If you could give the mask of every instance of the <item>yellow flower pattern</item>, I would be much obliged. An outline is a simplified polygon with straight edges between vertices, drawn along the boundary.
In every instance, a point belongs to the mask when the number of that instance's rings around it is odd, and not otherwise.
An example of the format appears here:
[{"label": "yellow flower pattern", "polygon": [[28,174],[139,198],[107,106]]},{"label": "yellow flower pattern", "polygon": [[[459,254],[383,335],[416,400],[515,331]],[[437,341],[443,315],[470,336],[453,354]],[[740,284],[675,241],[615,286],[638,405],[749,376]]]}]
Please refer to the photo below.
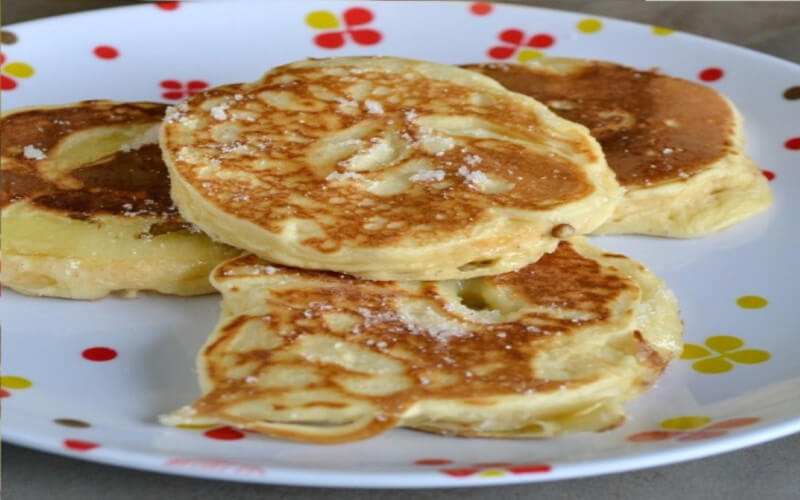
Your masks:
[{"label": "yellow flower pattern", "polygon": [[697,360],[692,365],[693,370],[706,374],[718,374],[728,372],[734,368],[734,363],[745,364],[755,364],[765,362],[771,358],[771,354],[767,351],[758,349],[742,349],[744,342],[736,336],[709,336],[704,343],[706,347],[689,343],[685,344],[681,359],[688,360]]}]

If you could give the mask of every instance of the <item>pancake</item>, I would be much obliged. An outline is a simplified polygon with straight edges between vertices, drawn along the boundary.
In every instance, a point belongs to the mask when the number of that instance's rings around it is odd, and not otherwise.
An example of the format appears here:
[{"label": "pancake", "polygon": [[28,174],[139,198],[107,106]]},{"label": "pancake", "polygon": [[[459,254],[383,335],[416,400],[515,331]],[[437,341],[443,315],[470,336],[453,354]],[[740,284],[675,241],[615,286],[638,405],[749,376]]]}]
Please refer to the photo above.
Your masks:
[{"label": "pancake", "polygon": [[520,268],[555,248],[560,237],[592,231],[609,217],[621,193],[597,143],[584,127],[561,119],[533,99],[506,91],[490,78],[449,66],[397,58],[354,57],[304,61],[274,68],[254,83],[228,85],[204,91],[169,111],[159,140],[172,178],[172,195],[183,216],[214,238],[249,251],[271,261],[297,267],[339,271],[371,279],[451,279],[496,274]]},{"label": "pancake", "polygon": [[216,264],[241,253],[234,249],[214,242],[180,217],[169,196],[169,180],[157,142],[157,131],[163,117],[165,105],[142,102],[86,101],[62,106],[21,109],[3,116],[1,124],[0,151],[2,155],[2,285],[25,294],[93,300],[118,291],[132,297],[138,290],[151,290],[167,294],[190,295],[214,292],[207,276]]},{"label": "pancake", "polygon": [[586,125],[602,147],[609,165],[626,192],[611,218],[594,233],[634,233],[685,238],[703,236],[726,228],[766,210],[772,204],[772,195],[766,179],[745,152],[742,117],[729,100],[711,88],[654,71],[644,71],[612,63],[577,59],[543,58],[526,65],[488,64],[464,66],[493,78],[509,89],[538,99],[564,118]]},{"label": "pancake", "polygon": [[610,254],[579,240],[561,242],[556,251],[518,271],[497,276],[433,282],[364,281],[340,274],[275,266],[248,254],[220,265],[210,278],[223,297],[220,321],[198,355],[197,364],[202,397],[161,420],[168,425],[230,425],[277,437],[314,443],[340,443],[368,438],[398,426],[445,434],[492,437],[548,437],[570,431],[597,431],[612,428],[624,422],[623,403],[641,394],[658,379],[668,362],[681,352],[682,327],[674,295],[646,268],[625,256]]}]

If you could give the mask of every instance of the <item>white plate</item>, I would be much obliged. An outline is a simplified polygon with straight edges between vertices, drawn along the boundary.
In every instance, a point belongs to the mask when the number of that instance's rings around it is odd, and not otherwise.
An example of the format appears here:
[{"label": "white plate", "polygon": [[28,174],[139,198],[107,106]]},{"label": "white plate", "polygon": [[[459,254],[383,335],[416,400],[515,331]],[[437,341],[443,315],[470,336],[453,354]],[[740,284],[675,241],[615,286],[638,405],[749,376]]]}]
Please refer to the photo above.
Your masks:
[{"label": "white plate", "polygon": [[[173,429],[158,425],[156,416],[194,399],[198,392],[193,369],[194,354],[216,321],[218,298],[145,297],[135,301],[112,299],[90,302],[27,298],[6,290],[0,303],[3,322],[3,437],[7,441],[84,459],[163,472],[253,482],[371,487],[422,487],[482,485],[537,481],[601,474],[675,462],[735,449],[800,431],[800,323],[795,285],[799,280],[797,218],[800,208],[800,102],[789,88],[800,86],[800,66],[725,44],[637,24],[556,11],[509,6],[447,2],[294,2],[278,3],[180,3],[148,4],[42,20],[6,27],[1,71],[4,79],[3,108],[100,98],[174,101],[203,86],[255,79],[271,66],[311,56],[358,54],[400,55],[454,64],[490,60],[492,54],[524,59],[540,53],[614,60],[641,67],[659,67],[670,74],[693,80],[718,76],[707,83],[730,96],[745,116],[750,152],[758,164],[774,173],[775,207],[768,213],[715,236],[689,241],[634,237],[597,238],[599,244],[645,261],[676,291],[683,309],[687,342],[696,345],[696,359],[674,361],[657,388],[629,406],[631,420],[613,432],[574,435],[548,441],[457,439],[399,429],[366,442],[335,446],[294,444],[229,430]],[[736,303],[743,296],[761,296],[769,302],[762,308],[743,308]],[[521,46],[503,41],[514,28],[524,34]],[[91,354],[117,356],[105,361],[90,361]],[[724,371],[713,374],[697,371],[706,367]],[[764,305],[752,297],[746,305]],[[337,48],[319,47],[320,40]]]}]

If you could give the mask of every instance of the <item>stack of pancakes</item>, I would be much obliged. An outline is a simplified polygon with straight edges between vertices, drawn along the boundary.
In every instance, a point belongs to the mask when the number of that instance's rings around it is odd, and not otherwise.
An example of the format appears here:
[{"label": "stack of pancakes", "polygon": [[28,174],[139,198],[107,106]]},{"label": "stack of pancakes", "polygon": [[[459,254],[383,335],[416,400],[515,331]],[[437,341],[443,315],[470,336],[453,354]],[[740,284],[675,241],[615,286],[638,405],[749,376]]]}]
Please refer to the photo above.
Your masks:
[{"label": "stack of pancakes", "polygon": [[[689,238],[717,231],[767,208],[772,198],[765,180],[743,152],[741,119],[731,103],[710,89],[651,71],[639,71],[608,63],[555,59],[529,65],[474,65],[461,68],[398,58],[356,57],[304,61],[274,68],[254,83],[217,86],[166,110],[152,104],[97,101],[56,108],[23,110],[3,117],[4,284],[23,292],[80,298],[97,297],[114,290],[154,290],[170,293],[204,293],[209,278],[187,291],[185,274],[210,273],[210,285],[222,292],[221,319],[197,357],[202,397],[161,420],[170,425],[226,424],[285,438],[318,443],[346,442],[370,437],[397,426],[465,436],[546,437],[569,431],[611,429],[624,421],[623,404],[651,386],[681,349],[682,327],[674,294],[641,263],[591,246],[582,234],[624,232]],[[138,280],[94,283],[103,269],[116,269],[121,261],[133,268]],[[63,233],[64,244],[45,245],[42,231]],[[153,123],[160,124],[159,146],[154,145]],[[151,153],[160,146],[163,163]],[[170,263],[157,270],[154,260]]]}]

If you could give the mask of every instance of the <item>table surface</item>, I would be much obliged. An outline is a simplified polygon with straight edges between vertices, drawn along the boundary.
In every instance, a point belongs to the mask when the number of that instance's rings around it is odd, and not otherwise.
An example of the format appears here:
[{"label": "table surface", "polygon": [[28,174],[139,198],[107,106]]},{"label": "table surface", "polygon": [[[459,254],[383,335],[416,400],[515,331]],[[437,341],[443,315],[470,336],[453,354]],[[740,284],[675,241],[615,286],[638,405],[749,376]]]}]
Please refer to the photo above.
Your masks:
[{"label": "table surface", "polygon": [[[42,499],[185,499],[251,499],[260,498],[305,499],[325,495],[331,499],[395,499],[413,495],[421,499],[464,499],[494,497],[509,499],[535,498],[540,499],[581,499],[589,497],[597,500],[622,498],[785,499],[798,498],[800,487],[800,438],[799,434],[772,442],[718,456],[681,464],[592,478],[525,485],[470,489],[394,491],[304,488],[245,484],[170,476],[102,465],[47,454],[7,444],[2,445],[3,492],[7,500]],[[514,2],[590,13],[652,24],[658,24],[744,46],[800,63],[800,9],[795,2],[644,2],[637,0],[616,0],[597,2],[590,0],[515,1]],[[135,3],[115,0],[3,0],[3,20],[5,24],[70,12]]]}]

